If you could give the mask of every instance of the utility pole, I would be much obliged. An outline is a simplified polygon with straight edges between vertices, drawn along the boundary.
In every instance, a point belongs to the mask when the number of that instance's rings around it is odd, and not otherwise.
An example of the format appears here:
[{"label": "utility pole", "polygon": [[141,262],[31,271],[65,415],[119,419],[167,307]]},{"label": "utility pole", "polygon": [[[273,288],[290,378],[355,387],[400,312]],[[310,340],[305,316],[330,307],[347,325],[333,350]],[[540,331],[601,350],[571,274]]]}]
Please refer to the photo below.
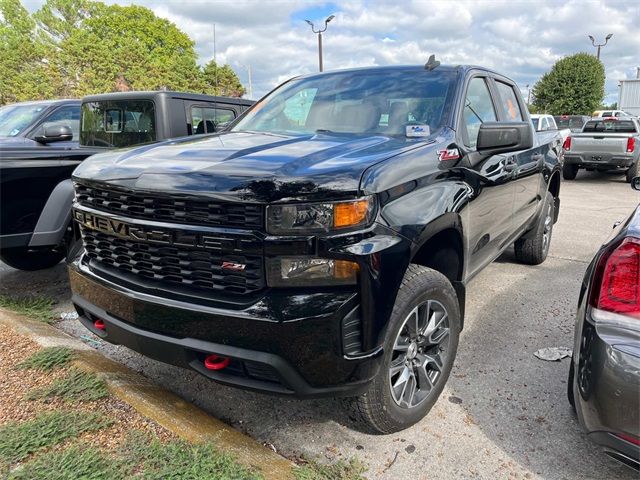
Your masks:
[{"label": "utility pole", "polygon": [[309,19],[304,21],[309,24],[312,28],[312,32],[318,35],[318,45],[319,67],[319,71],[323,73],[323,61],[322,38],[322,33],[326,31],[328,26],[328,23],[335,18],[335,15],[330,15],[324,22],[324,28],[316,30],[314,25]]},{"label": "utility pole", "polygon": [[526,87],[528,91],[527,98],[527,104],[528,106],[530,105],[531,91],[529,83],[528,85],[527,83]]},{"label": "utility pole", "polygon": [[588,36],[591,41],[593,46],[597,48],[597,55],[596,55],[598,60],[600,59],[600,55],[601,47],[606,46],[609,40],[613,35],[614,34],[608,34],[605,39],[605,42],[601,44],[596,44],[593,36],[589,35]]}]

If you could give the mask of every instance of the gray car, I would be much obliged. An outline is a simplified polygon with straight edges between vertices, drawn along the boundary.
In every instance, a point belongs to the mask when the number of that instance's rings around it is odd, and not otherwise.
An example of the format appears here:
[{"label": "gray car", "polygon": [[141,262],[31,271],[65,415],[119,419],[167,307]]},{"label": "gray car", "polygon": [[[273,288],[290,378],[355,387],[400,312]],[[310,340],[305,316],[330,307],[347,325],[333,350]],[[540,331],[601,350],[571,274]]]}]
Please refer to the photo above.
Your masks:
[{"label": "gray car", "polygon": [[[599,250],[587,269],[581,288],[575,332],[574,351],[570,368],[568,387],[569,402],[574,406],[580,423],[585,429],[590,439],[604,448],[605,453],[631,467],[640,471],[640,204],[629,217],[615,228],[612,234]],[[640,177],[635,177],[632,182],[633,188],[640,191]]]}]

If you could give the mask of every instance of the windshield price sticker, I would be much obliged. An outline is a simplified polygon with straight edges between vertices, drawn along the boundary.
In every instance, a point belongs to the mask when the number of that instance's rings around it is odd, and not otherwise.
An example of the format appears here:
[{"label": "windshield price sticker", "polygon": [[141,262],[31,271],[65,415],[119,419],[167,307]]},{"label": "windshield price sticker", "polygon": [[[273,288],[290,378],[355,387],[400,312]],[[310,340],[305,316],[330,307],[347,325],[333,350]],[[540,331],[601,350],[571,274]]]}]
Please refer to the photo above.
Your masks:
[{"label": "windshield price sticker", "polygon": [[406,126],[406,137],[426,137],[430,135],[430,129],[428,125],[424,125],[420,124],[421,125],[410,125]]}]

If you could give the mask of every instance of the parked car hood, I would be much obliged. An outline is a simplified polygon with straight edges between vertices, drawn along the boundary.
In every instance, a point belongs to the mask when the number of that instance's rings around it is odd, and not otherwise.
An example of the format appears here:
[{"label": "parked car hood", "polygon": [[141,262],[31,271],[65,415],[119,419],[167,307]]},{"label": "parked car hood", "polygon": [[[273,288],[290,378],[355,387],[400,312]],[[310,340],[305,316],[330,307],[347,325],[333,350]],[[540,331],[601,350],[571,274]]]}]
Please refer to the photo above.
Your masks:
[{"label": "parked car hood", "polygon": [[376,135],[321,134],[298,136],[290,136],[253,132],[228,132],[197,139],[187,138],[124,150],[111,151],[93,156],[75,170],[73,179],[103,182],[133,189],[194,194],[225,198],[230,196],[248,201],[265,202],[296,198],[317,199],[340,196],[352,196],[357,193],[361,175],[369,166],[406,151],[424,146],[427,142]]}]

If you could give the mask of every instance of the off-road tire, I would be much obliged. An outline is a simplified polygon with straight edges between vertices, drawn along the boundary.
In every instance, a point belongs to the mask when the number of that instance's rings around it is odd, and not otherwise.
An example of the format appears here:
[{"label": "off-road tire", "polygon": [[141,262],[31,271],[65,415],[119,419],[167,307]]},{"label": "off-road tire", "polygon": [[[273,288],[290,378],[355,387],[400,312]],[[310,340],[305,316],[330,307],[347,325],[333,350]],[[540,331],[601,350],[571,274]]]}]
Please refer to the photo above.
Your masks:
[{"label": "off-road tire", "polygon": [[543,263],[547,257],[551,240],[555,215],[555,203],[553,195],[547,191],[543,206],[533,231],[527,233],[515,242],[515,255],[517,260],[522,263],[532,265],[537,265]]},{"label": "off-road tire", "polygon": [[634,177],[639,176],[640,176],[640,160],[637,161],[637,162],[630,167],[629,168],[626,172],[626,182],[631,183]]},{"label": "off-road tire", "polygon": [[579,169],[578,165],[565,163],[563,166],[562,173],[564,179],[567,180],[574,180],[576,177],[578,173]]},{"label": "off-road tire", "polygon": [[16,269],[26,271],[34,271],[53,267],[59,263],[66,255],[63,248],[58,249],[56,248],[31,250],[27,248],[9,248],[0,250],[0,259],[8,265]]},{"label": "off-road tire", "polygon": [[[435,270],[413,264],[408,267],[403,279],[389,320],[384,339],[384,352],[380,371],[366,392],[360,396],[344,399],[357,428],[368,433],[388,434],[400,431],[413,425],[425,417],[435,403],[442,391],[451,371],[457,350],[461,323],[459,305],[455,290],[447,278]],[[423,304],[426,300],[434,300],[440,303],[446,310],[449,322],[449,340],[440,376],[422,402],[411,408],[400,407],[394,400],[391,393],[389,369],[392,358],[394,344],[409,314],[419,305]]]}]

